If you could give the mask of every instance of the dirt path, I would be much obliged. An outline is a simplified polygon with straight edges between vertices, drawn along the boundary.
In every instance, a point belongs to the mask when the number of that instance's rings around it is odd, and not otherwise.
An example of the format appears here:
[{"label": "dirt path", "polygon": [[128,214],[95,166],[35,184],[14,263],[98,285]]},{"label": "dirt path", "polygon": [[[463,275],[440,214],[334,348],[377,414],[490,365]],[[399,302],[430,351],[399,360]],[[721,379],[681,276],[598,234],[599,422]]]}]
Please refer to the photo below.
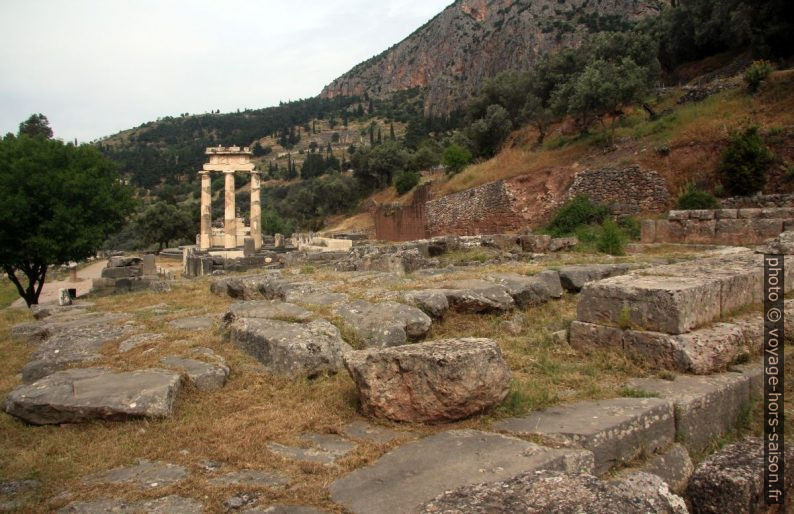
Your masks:
[{"label": "dirt path", "polygon": [[[77,275],[78,277],[78,282],[72,282],[68,280],[56,281],[46,281],[41,292],[39,299],[39,304],[53,303],[58,301],[58,296],[60,288],[76,288],[78,297],[85,295],[91,291],[93,279],[101,276],[102,269],[107,265],[106,260],[101,260],[91,264],[86,267],[79,270]],[[19,298],[11,304],[11,307],[25,307],[25,303],[23,299]]]}]

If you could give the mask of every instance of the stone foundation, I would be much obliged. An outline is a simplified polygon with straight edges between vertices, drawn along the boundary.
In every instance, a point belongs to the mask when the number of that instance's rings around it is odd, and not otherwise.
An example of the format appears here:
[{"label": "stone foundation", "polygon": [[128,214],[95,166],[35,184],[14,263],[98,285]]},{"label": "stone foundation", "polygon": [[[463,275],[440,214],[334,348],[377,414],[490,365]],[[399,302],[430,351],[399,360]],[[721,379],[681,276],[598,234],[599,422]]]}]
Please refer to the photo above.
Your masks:
[{"label": "stone foundation", "polygon": [[243,272],[254,269],[260,269],[279,268],[283,267],[283,260],[279,253],[271,252],[262,252],[249,257],[228,258],[207,253],[201,253],[193,251],[183,257],[183,277],[190,278],[229,272]]},{"label": "stone foundation", "polygon": [[569,199],[580,195],[587,196],[591,201],[610,206],[614,214],[621,215],[638,214],[644,212],[661,212],[668,208],[670,201],[670,197],[664,178],[654,171],[641,170],[638,166],[630,166],[622,169],[606,168],[584,171],[577,174],[565,198]]},{"label": "stone foundation", "polygon": [[768,239],[776,237],[781,233],[794,227],[794,207],[779,207],[777,208],[750,208],[682,211],[678,210],[670,211],[667,219],[655,220],[643,220],[642,225],[642,243],[680,243],[748,246],[760,244]]}]

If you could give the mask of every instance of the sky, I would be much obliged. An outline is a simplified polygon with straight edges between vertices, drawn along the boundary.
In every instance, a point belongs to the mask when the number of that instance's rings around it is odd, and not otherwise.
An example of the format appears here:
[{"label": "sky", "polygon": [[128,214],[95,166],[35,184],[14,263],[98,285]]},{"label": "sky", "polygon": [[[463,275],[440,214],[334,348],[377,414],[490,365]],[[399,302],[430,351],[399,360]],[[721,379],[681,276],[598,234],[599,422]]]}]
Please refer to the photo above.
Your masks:
[{"label": "sky", "polygon": [[357,64],[394,45],[449,5],[453,0],[192,0],[0,0],[0,19],[4,20],[0,38],[0,134],[16,133],[20,122],[39,112],[47,116],[57,138],[86,142],[166,116],[265,107],[318,94],[322,87]]}]

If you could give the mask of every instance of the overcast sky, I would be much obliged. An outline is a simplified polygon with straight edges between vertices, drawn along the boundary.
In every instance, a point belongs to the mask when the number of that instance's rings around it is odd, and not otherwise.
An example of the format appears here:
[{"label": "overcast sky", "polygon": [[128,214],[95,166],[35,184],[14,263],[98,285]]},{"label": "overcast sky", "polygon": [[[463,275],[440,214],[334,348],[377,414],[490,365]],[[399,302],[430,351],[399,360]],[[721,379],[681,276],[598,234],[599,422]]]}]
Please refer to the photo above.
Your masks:
[{"label": "overcast sky", "polygon": [[453,0],[226,0],[0,0],[0,19],[4,20],[0,37],[0,133],[17,132],[19,123],[38,111],[48,116],[56,137],[85,142],[167,115],[266,107],[284,100],[312,97],[320,92],[323,86],[358,63],[398,42],[450,4]]}]

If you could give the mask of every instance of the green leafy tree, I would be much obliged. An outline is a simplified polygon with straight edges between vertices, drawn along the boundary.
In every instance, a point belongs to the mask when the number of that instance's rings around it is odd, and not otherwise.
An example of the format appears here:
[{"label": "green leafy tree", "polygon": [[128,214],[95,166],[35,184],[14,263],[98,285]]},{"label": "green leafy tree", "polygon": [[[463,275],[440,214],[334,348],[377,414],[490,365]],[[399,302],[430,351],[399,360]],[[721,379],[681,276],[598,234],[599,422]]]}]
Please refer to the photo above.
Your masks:
[{"label": "green leafy tree", "polygon": [[48,139],[53,137],[53,132],[49,124],[48,118],[42,114],[33,114],[25,121],[19,124],[19,135],[26,135],[32,137],[43,137]]},{"label": "green leafy tree", "polygon": [[735,131],[731,133],[729,146],[723,153],[719,169],[722,179],[722,183],[729,194],[741,196],[747,196],[761,191],[766,183],[766,174],[774,159],[774,155],[764,143],[757,126],[751,126],[742,131]]},{"label": "green leafy tree", "polygon": [[88,145],[76,146],[55,140],[25,135],[15,136],[9,134],[0,141],[0,255],[0,264],[28,306],[37,303],[49,266],[82,260],[94,255],[108,235],[119,228],[133,207],[131,191],[121,183],[114,164],[102,156],[96,148]]},{"label": "green leafy tree", "polygon": [[496,154],[509,136],[513,128],[513,124],[511,120],[509,112],[499,104],[494,104],[487,107],[485,116],[471,124],[466,131],[468,137],[472,142],[474,146],[475,152],[478,156],[490,157]]},{"label": "green leafy tree", "polygon": [[414,171],[403,171],[396,176],[394,185],[399,195],[403,195],[413,189],[420,182],[420,174]]},{"label": "green leafy tree", "polygon": [[193,218],[188,213],[174,205],[163,202],[157,202],[144,210],[135,221],[135,228],[140,239],[148,245],[158,244],[158,253],[172,241],[184,239],[192,239],[196,232],[196,224]]},{"label": "green leafy tree", "polygon": [[466,147],[456,144],[451,144],[444,152],[442,161],[446,169],[448,175],[456,174],[463,170],[472,160],[472,154]]},{"label": "green leafy tree", "polygon": [[423,145],[412,155],[410,166],[415,171],[429,170],[439,165],[441,161],[441,149],[434,143],[428,143]]}]

